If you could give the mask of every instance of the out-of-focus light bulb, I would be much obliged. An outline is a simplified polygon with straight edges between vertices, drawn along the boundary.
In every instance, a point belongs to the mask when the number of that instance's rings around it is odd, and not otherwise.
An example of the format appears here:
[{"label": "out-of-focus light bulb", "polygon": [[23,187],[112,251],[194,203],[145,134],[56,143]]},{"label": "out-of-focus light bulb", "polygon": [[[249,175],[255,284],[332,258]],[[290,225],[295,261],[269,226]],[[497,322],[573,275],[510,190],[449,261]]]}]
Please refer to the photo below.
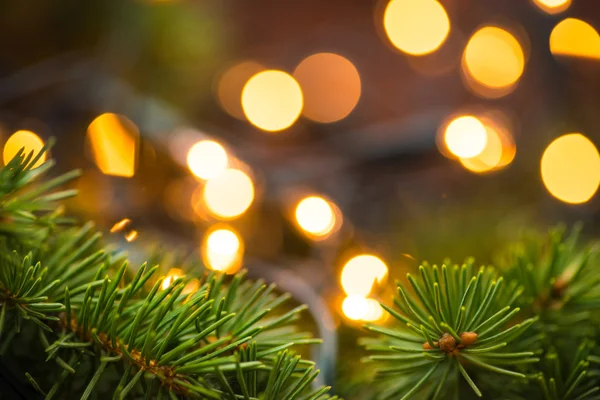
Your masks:
[{"label": "out-of-focus light bulb", "polygon": [[318,53],[305,58],[295,69],[294,76],[300,85],[304,96],[304,102],[303,115],[312,120],[323,123],[329,123],[341,120],[350,114],[357,104],[361,94],[361,82],[359,73],[351,61],[340,55],[332,53]]},{"label": "out-of-focus light bulb", "polygon": [[321,197],[315,196],[311,196],[303,199],[299,202],[296,208],[295,213],[296,220],[301,229],[310,234],[319,237],[328,235],[333,229],[336,223],[336,217],[333,208],[329,202]]},{"label": "out-of-focus light bulb", "polygon": [[384,311],[379,302],[371,298],[367,298],[366,300],[368,304],[368,308],[367,312],[361,319],[368,322],[372,322],[379,321],[383,319],[385,315]]},{"label": "out-of-focus light bulb", "polygon": [[203,242],[202,249],[202,255],[205,262],[208,267],[216,271],[220,271],[230,274],[235,273],[240,268],[243,254],[243,244],[242,240],[236,232],[228,228],[219,228],[208,232]]},{"label": "out-of-focus light bulb", "polygon": [[181,269],[177,268],[171,268],[168,272],[161,284],[161,289],[164,290],[168,289],[171,285],[174,282],[179,278],[184,276],[184,272]]},{"label": "out-of-focus light bulb", "polygon": [[550,37],[550,49],[552,54],[556,56],[565,56],[586,58],[595,59],[600,59],[600,36],[596,30],[589,24],[581,20],[573,18],[566,18],[558,23],[551,32]]},{"label": "out-of-focus light bulb", "polygon": [[549,14],[556,14],[564,11],[568,9],[571,4],[571,0],[532,0],[535,5],[542,10]]},{"label": "out-of-focus light bulb", "polygon": [[217,93],[219,101],[224,110],[231,115],[241,120],[246,120],[241,102],[241,93],[246,82],[254,75],[266,69],[260,64],[253,61],[245,61],[232,66],[226,70],[220,77],[218,84]]},{"label": "out-of-focus light bulb", "polygon": [[389,39],[394,46],[405,53],[416,56],[420,56],[434,52],[445,42],[450,30],[450,21],[442,4],[434,0],[391,0],[385,9],[383,22],[385,31]]},{"label": "out-of-focus light bulb", "polygon": [[211,140],[201,140],[193,145],[190,149],[187,156],[187,163],[192,173],[199,178],[206,180],[216,176],[227,168],[228,162],[228,156],[226,151],[223,146],[216,142]]},{"label": "out-of-focus light bulb", "polygon": [[265,131],[274,132],[283,130],[291,126],[299,117],[303,108],[303,95],[299,84],[292,76],[282,71],[274,70],[267,70],[259,73],[250,78],[243,88],[241,100],[243,109],[247,119],[255,126]]},{"label": "out-of-focus light bulb", "polygon": [[515,85],[523,73],[525,64],[525,56],[521,46],[515,36],[500,27],[492,26],[487,26],[480,29],[473,34],[465,47],[463,58],[463,71],[471,78],[484,87],[495,89],[502,89]]},{"label": "out-of-focus light bulb", "polygon": [[368,301],[365,297],[358,295],[348,295],[344,300],[342,304],[342,310],[345,316],[350,319],[356,321],[361,320],[368,314],[370,310],[370,306]]},{"label": "out-of-focus light bulb", "polygon": [[444,143],[449,152],[455,156],[461,158],[471,158],[480,154],[485,148],[487,141],[487,134],[486,129],[482,122],[474,116],[470,115],[465,115],[453,119],[447,126],[444,132]]},{"label": "out-of-focus light bulb", "polygon": [[[19,130],[12,134],[5,143],[3,153],[3,158],[5,166],[23,147],[25,156],[31,152],[33,152],[33,158],[40,152],[44,145],[43,140],[33,132],[26,130]],[[36,162],[32,167],[34,168],[38,167],[45,162],[47,153],[44,153]]]},{"label": "out-of-focus light bulb", "polygon": [[215,177],[207,181],[204,187],[202,195],[203,200],[207,208],[213,216],[223,219],[232,219],[240,216],[249,208],[253,201],[255,192],[253,183],[251,179],[247,174],[240,170],[234,169],[226,169]]},{"label": "out-of-focus light bulb", "polygon": [[600,156],[596,147],[587,137],[578,133],[572,133],[560,137],[551,142],[544,152],[541,161],[541,174],[544,185],[553,196],[566,203],[577,204],[588,202],[596,192],[600,183]]},{"label": "out-of-focus light bulb", "polygon": [[88,137],[96,164],[103,174],[124,177],[130,177],[134,176],[136,163],[136,156],[139,137],[139,131],[136,125],[131,121],[123,116],[111,113],[106,113],[97,117],[88,127]]},{"label": "out-of-focus light bulb", "polygon": [[379,258],[373,255],[364,254],[355,257],[348,261],[343,267],[341,275],[341,285],[345,292],[349,295],[368,296],[371,292],[372,288],[374,284],[383,282],[387,275],[388,269],[385,263]]}]

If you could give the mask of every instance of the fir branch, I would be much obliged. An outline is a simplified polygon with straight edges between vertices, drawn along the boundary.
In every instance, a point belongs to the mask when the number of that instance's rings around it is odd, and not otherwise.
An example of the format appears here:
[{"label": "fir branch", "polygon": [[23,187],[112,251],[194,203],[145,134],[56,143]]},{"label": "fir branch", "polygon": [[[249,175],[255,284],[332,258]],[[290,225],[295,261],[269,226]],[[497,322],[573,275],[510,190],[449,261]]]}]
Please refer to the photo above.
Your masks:
[{"label": "fir branch", "polygon": [[[395,398],[408,399],[423,388],[419,398],[438,398],[445,384],[452,385],[451,381],[459,372],[477,395],[481,397],[481,392],[472,379],[469,371],[486,371],[513,377],[526,378],[523,373],[505,367],[517,367],[522,364],[538,363],[539,359],[533,351],[519,351],[507,350],[537,319],[531,318],[516,324],[510,325],[519,309],[512,307],[513,293],[506,293],[503,278],[498,276],[495,269],[482,267],[476,271],[471,261],[461,266],[430,266],[426,264],[419,268],[419,277],[407,276],[414,293],[409,292],[403,284],[398,282],[398,296],[393,300],[400,312],[382,304],[385,310],[406,328],[396,329],[382,328],[375,325],[366,325],[367,330],[380,334],[382,338],[366,338],[361,341],[367,349],[377,352],[366,360],[377,364],[376,374],[394,389],[382,393],[380,398]],[[408,373],[411,378],[405,380],[403,384],[390,384],[391,380]],[[437,388],[433,383],[438,382]]]}]

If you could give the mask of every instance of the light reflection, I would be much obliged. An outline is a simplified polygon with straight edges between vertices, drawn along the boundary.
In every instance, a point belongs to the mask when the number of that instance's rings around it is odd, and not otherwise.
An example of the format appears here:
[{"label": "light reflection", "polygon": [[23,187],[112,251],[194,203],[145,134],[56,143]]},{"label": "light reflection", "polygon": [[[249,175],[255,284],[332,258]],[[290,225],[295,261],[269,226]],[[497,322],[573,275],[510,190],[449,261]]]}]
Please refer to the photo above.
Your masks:
[{"label": "light reflection", "polygon": [[131,220],[128,218],[124,218],[113,225],[110,230],[111,233],[118,232],[122,230],[126,227],[131,223]]}]

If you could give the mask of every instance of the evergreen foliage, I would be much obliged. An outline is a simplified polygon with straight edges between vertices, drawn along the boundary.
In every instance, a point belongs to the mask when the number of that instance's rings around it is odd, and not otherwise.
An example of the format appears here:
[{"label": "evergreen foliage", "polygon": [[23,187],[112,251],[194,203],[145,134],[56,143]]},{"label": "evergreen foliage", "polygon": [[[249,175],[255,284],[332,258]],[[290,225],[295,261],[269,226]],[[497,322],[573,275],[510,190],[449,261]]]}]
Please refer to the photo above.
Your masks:
[{"label": "evergreen foliage", "polygon": [[394,304],[399,311],[382,303],[382,307],[399,323],[394,328],[366,325],[366,329],[380,335],[361,339],[370,354],[364,361],[374,365],[376,376],[381,381],[375,397],[379,399],[455,399],[470,398],[473,393],[479,397],[494,399],[587,400],[600,399],[600,349],[597,344],[599,331],[598,316],[600,296],[599,249],[596,244],[581,246],[578,240],[580,229],[578,225],[568,235],[563,227],[554,228],[546,238],[535,235],[526,235],[498,258],[498,268],[486,267],[475,268],[472,259],[460,266],[447,263],[439,267],[425,264],[419,267],[419,276],[406,275],[413,292],[399,282]]},{"label": "evergreen foliage", "polygon": [[[314,382],[318,373],[313,362],[295,354],[299,346],[319,343],[310,334],[299,330],[293,323],[306,306],[291,308],[287,305],[290,295],[277,293],[275,286],[247,280],[243,271],[232,277],[208,271],[196,262],[189,266],[186,276],[167,283],[159,275],[159,265],[146,263],[135,270],[124,255],[108,248],[90,223],[81,227],[69,226],[73,221],[64,217],[59,201],[76,193],[71,190],[58,190],[61,185],[79,174],[75,172],[45,181],[40,180],[52,165],[52,160],[37,168],[31,168],[39,157],[21,152],[0,171],[0,362],[0,383],[12,387],[14,397],[36,398],[19,384],[26,380],[39,398],[52,399],[154,399],[190,398],[215,399],[314,400],[328,398],[328,387],[315,387]],[[199,282],[197,289],[189,294],[185,287],[193,278]]]}]

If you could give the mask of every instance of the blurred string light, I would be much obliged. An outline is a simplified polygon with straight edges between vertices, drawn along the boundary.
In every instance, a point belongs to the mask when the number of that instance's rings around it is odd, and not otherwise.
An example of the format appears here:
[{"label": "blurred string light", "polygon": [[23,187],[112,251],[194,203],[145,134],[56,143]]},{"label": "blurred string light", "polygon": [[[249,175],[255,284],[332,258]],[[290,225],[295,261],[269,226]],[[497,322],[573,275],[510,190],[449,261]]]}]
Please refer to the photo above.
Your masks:
[{"label": "blurred string light", "polygon": [[178,268],[171,268],[168,272],[161,284],[161,289],[164,290],[168,289],[176,280],[184,276],[184,272],[180,269]]},{"label": "blurred string light", "polygon": [[[167,290],[176,280],[185,276],[184,271],[178,268],[171,268],[165,276],[162,282],[161,286],[161,290]],[[199,279],[193,278],[185,285],[181,293],[185,295],[195,293],[199,288],[200,284]]]},{"label": "blurred string light", "polygon": [[243,171],[236,169],[226,169],[213,178],[208,180],[204,186],[202,193],[202,199],[209,212],[215,217],[223,219],[232,219],[240,216],[249,208],[253,201],[255,194],[254,185],[250,177]]},{"label": "blurred string light", "polygon": [[303,95],[299,83],[290,75],[280,70],[266,70],[256,74],[247,81],[242,91],[241,100],[245,116],[255,126],[265,131],[274,132],[283,130],[291,126],[301,114],[303,106]]},{"label": "blurred string light", "polygon": [[374,322],[383,319],[384,315],[383,309],[376,300],[358,295],[349,295],[344,300],[342,304],[342,310],[345,316],[350,319],[356,321]]},{"label": "blurred string light", "polygon": [[550,49],[552,54],[556,56],[565,56],[600,59],[600,37],[597,31],[589,24],[581,20],[573,18],[566,18],[557,24],[552,31],[550,35]]},{"label": "blurred string light", "polygon": [[596,192],[600,183],[600,156],[596,147],[588,138],[579,133],[571,133],[560,137],[551,142],[544,152],[541,161],[541,174],[544,185],[553,196],[566,203],[577,204],[588,202]]},{"label": "blurred string light", "polygon": [[233,66],[228,69],[221,75],[218,83],[217,92],[218,100],[225,111],[232,116],[241,120],[246,120],[241,102],[241,93],[246,82],[254,75],[266,69],[260,64],[253,61],[244,61]]},{"label": "blurred string light", "polygon": [[131,222],[132,221],[128,218],[124,218],[113,225],[110,230],[111,233],[119,232],[126,228]]},{"label": "blurred string light", "polygon": [[476,117],[472,115],[463,115],[454,118],[448,123],[443,131],[443,148],[441,149],[444,154],[446,149],[452,156],[460,158],[472,158],[482,153],[486,147],[487,139],[487,134],[486,129],[482,122]]},{"label": "blurred string light", "polygon": [[310,196],[302,199],[297,205],[295,211],[295,218],[298,225],[309,237],[316,239],[320,239],[328,237],[332,232],[336,226],[336,211],[332,203],[319,196]]},{"label": "blurred string light", "polygon": [[564,11],[568,9],[571,4],[571,0],[532,0],[534,4],[544,11],[550,14],[556,14]]},{"label": "blurred string light", "polygon": [[318,53],[305,58],[296,68],[293,75],[300,85],[304,96],[304,102],[303,115],[316,122],[329,123],[338,121],[349,115],[358,103],[361,93],[361,83],[360,76],[355,66],[347,59],[337,54],[331,53]]},{"label": "blurred string light", "polygon": [[226,169],[228,164],[228,156],[226,151],[222,145],[212,140],[201,140],[193,145],[188,151],[187,160],[188,165],[192,173],[199,178],[205,180],[215,177]]},{"label": "blurred string light", "polygon": [[[31,152],[33,152],[33,158],[40,152],[44,145],[43,140],[33,132],[26,130],[18,130],[9,137],[4,146],[3,153],[3,158],[5,166],[23,147],[25,157]],[[33,167],[39,167],[46,159],[47,154],[45,152],[35,163]]]},{"label": "blurred string light", "polygon": [[476,173],[485,173],[500,169],[511,163],[515,156],[516,152],[516,148],[512,136],[506,127],[502,126],[496,121],[485,118],[481,120],[485,127],[487,139],[486,144],[482,152],[471,158],[460,158],[460,163],[467,169]]},{"label": "blurred string light", "polygon": [[515,87],[523,73],[525,64],[525,56],[519,41],[511,33],[497,26],[485,26],[474,33],[469,40],[463,53],[462,70],[468,86],[478,94],[487,97],[499,97],[508,93]]},{"label": "blurred string light", "polygon": [[133,177],[135,172],[136,156],[139,138],[139,131],[133,122],[123,116],[111,113],[106,113],[99,116],[89,125],[87,133],[95,162],[98,167],[104,174],[125,177]]},{"label": "blurred string light", "polygon": [[420,56],[434,52],[445,42],[450,30],[450,21],[444,7],[436,0],[391,0],[384,11],[383,23],[386,34],[392,44],[401,51],[410,55]]},{"label": "blurred string light", "polygon": [[135,230],[130,230],[125,236],[126,241],[131,242],[137,239],[139,235],[139,232]]},{"label": "blurred string light", "polygon": [[344,291],[349,295],[368,296],[371,292],[374,284],[383,282],[387,276],[388,272],[387,265],[379,258],[373,255],[364,254],[355,257],[348,261],[343,267],[341,275],[341,284]]},{"label": "blurred string light", "polygon": [[238,271],[241,266],[244,251],[244,247],[242,239],[236,232],[229,228],[225,227],[217,227],[208,231],[203,240],[201,248],[202,257],[206,265],[213,270],[224,272],[228,274],[232,274]]}]

